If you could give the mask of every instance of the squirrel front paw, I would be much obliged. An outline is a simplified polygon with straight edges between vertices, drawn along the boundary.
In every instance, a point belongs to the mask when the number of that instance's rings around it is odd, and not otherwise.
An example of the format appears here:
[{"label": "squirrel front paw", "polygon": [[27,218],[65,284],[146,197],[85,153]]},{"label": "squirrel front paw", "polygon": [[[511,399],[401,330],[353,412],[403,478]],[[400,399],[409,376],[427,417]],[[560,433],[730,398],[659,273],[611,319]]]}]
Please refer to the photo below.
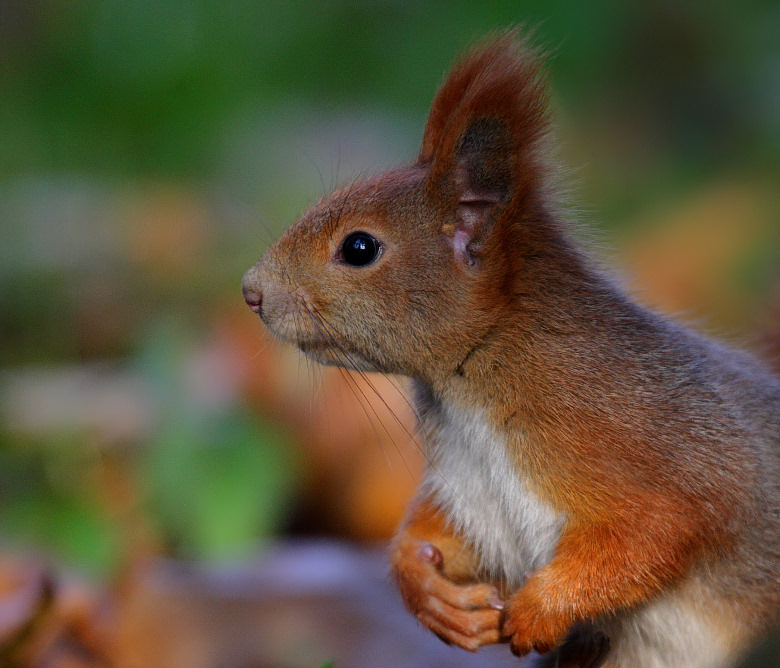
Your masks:
[{"label": "squirrel front paw", "polygon": [[532,587],[527,584],[507,601],[502,621],[501,635],[503,640],[508,640],[513,653],[518,656],[523,656],[533,650],[541,654],[550,652],[563,642],[574,620],[552,614],[550,610],[545,609],[540,600],[533,591]]},{"label": "squirrel front paw", "polygon": [[495,587],[486,583],[468,584],[455,584],[443,576],[444,561],[442,553],[438,548],[429,542],[406,538],[397,547],[393,562],[393,572],[406,606],[422,624],[444,641],[470,651],[475,651],[484,645],[498,643],[500,639],[500,615],[504,605]]}]

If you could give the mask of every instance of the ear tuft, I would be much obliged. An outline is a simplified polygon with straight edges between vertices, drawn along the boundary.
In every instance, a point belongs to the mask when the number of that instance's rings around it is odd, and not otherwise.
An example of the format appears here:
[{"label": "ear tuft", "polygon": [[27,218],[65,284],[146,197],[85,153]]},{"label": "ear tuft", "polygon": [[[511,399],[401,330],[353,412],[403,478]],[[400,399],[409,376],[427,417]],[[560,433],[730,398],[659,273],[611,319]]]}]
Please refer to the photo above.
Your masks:
[{"label": "ear tuft", "polygon": [[518,190],[518,182],[524,180],[526,186],[534,186],[527,181],[542,177],[532,163],[538,146],[548,129],[546,86],[542,75],[540,56],[516,30],[509,30],[492,37],[470,52],[456,64],[435,97],[425,130],[418,163],[430,165],[430,179],[439,188],[445,179],[455,179],[461,204],[480,202],[482,207],[502,201]]}]

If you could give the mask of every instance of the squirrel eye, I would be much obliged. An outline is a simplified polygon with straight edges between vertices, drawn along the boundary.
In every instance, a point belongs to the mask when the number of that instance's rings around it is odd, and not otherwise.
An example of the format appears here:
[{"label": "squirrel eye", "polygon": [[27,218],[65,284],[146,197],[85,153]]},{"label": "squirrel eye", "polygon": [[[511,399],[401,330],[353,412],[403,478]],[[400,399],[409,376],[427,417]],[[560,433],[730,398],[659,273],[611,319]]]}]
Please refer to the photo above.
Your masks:
[{"label": "squirrel eye", "polygon": [[360,267],[368,265],[378,257],[381,249],[381,245],[379,241],[372,236],[364,232],[354,232],[347,236],[342,243],[341,252],[341,256],[344,261],[351,266]]}]

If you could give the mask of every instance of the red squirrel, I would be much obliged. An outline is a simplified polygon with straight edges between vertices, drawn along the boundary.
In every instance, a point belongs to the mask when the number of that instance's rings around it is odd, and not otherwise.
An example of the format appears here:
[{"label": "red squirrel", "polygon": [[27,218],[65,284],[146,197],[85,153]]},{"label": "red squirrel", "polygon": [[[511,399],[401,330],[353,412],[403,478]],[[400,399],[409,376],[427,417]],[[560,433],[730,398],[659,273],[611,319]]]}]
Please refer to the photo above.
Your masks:
[{"label": "red squirrel", "polygon": [[243,297],[275,335],[321,363],[411,378],[419,437],[427,459],[426,476],[393,543],[392,570],[406,605],[422,624],[446,641],[472,651],[486,644],[508,642],[516,655],[551,652],[584,627],[597,647],[582,664],[621,667],[729,666],[752,640],[775,621],[780,601],[780,380],[748,355],[729,349],[637,304],[577,242],[557,191],[542,59],[515,30],[492,36],[457,62],[435,97],[417,158],[411,165],[350,184],[322,200],[302,216],[243,278]]}]

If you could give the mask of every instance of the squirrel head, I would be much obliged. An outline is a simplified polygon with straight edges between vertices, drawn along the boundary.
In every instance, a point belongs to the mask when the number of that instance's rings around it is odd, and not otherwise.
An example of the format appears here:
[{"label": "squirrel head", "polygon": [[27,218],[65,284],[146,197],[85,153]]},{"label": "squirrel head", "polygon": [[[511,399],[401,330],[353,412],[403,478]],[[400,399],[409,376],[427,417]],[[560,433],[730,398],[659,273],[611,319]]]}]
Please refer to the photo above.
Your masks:
[{"label": "squirrel head", "polygon": [[548,123],[545,85],[539,56],[516,31],[506,31],[479,45],[456,64],[434,99],[416,162],[343,187],[308,210],[243,278],[243,292],[248,303],[275,334],[318,361],[368,371],[377,370],[431,380],[451,375],[501,319],[512,299],[523,262],[537,254],[549,212],[551,173],[545,150]]}]

